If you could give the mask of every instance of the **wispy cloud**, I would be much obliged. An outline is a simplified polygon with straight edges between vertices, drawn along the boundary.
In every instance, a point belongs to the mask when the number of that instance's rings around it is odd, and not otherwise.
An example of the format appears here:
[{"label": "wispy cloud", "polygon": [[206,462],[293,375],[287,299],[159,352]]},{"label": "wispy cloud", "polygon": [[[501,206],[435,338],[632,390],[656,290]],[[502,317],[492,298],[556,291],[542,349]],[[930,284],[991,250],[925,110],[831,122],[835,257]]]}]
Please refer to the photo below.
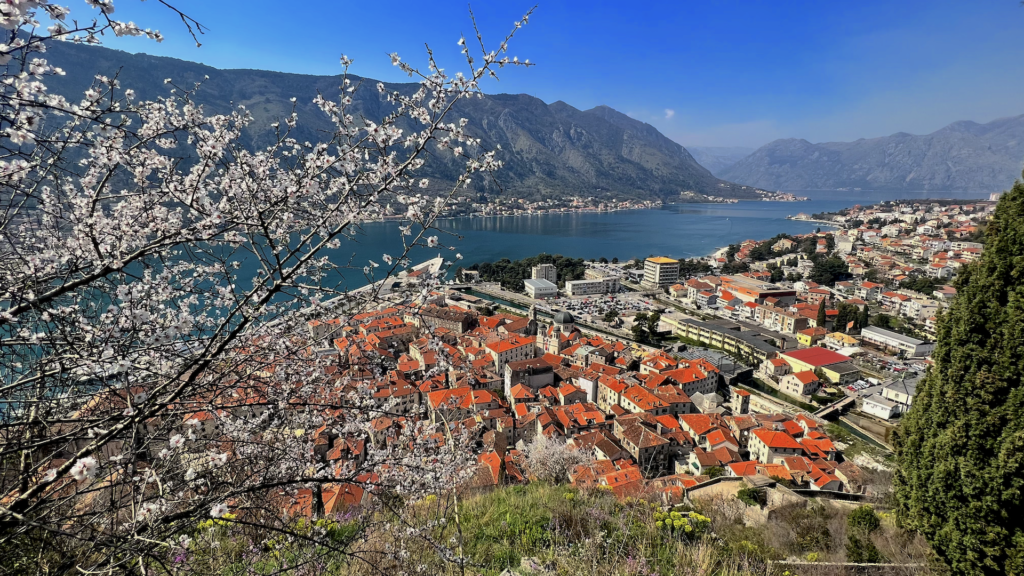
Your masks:
[{"label": "wispy cloud", "polygon": [[666,108],[664,111],[665,119],[671,119],[675,115],[675,111],[672,109]]}]

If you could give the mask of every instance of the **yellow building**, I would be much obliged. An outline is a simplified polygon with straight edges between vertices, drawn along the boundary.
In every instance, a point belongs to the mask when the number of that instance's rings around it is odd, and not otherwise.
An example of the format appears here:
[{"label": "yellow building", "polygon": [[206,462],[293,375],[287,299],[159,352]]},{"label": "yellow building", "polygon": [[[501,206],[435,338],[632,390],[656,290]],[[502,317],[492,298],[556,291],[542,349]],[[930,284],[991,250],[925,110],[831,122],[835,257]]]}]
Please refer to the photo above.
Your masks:
[{"label": "yellow building", "polygon": [[849,357],[818,347],[789,351],[780,353],[780,357],[790,364],[795,372],[812,371],[823,376],[833,384],[842,386],[854,382],[860,378],[860,371],[850,361]]},{"label": "yellow building", "polygon": [[799,331],[796,336],[800,345],[807,347],[813,346],[825,337],[827,333],[826,329],[822,327],[815,327]]},{"label": "yellow building", "polygon": [[822,345],[833,350],[839,350],[845,348],[855,347],[859,345],[859,340],[852,336],[841,332],[832,332],[834,333],[827,334],[822,341]]}]

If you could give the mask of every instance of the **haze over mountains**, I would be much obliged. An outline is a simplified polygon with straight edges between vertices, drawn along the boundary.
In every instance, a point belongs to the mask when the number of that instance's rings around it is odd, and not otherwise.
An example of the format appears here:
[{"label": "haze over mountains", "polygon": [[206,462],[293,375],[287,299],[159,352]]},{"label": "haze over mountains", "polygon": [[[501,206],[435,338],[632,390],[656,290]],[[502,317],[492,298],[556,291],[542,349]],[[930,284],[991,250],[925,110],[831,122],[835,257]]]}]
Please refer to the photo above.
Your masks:
[{"label": "haze over mountains", "polygon": [[698,146],[687,146],[686,148],[697,161],[699,163],[717,176],[718,174],[754,152],[755,148],[743,147],[720,147]]},{"label": "haze over mountains", "polygon": [[717,177],[770,190],[831,190],[842,189],[989,192],[1007,190],[1020,175],[1024,161],[1024,115],[994,120],[985,124],[959,120],[927,136],[897,133],[890,136],[846,142],[811,143],[802,139],[781,139],[769,143],[731,165],[714,171]]},{"label": "haze over mountains", "polygon": [[[496,176],[505,194],[538,198],[578,195],[605,197],[678,200],[683,192],[734,198],[758,198],[756,190],[718,179],[694,160],[687,150],[648,125],[602,105],[583,112],[561,101],[549,104],[529,95],[498,94],[464,101],[450,121],[466,116],[470,130],[487,148],[502,147],[498,157],[506,163]],[[133,88],[141,98],[153,99],[168,94],[165,78],[186,89],[200,81],[204,82],[195,100],[204,105],[208,113],[224,113],[243,103],[255,118],[246,145],[259,146],[271,143],[271,123],[285,118],[291,112],[293,96],[300,123],[292,135],[300,141],[321,139],[331,128],[328,118],[311,103],[318,91],[331,98],[339,94],[340,76],[315,76],[253,70],[221,70],[192,62],[67,43],[53,43],[46,54],[49,61],[68,70],[67,76],[49,79],[50,90],[78,100],[97,74],[118,75],[122,88]],[[375,80],[366,79],[365,87],[354,95],[355,112],[371,120],[389,113],[391,107],[378,96]],[[462,166],[449,154],[436,155],[420,173],[438,184],[453,181]],[[498,186],[479,176],[474,183],[478,192],[498,193]],[[413,93],[417,84],[387,84],[388,88]]]}]

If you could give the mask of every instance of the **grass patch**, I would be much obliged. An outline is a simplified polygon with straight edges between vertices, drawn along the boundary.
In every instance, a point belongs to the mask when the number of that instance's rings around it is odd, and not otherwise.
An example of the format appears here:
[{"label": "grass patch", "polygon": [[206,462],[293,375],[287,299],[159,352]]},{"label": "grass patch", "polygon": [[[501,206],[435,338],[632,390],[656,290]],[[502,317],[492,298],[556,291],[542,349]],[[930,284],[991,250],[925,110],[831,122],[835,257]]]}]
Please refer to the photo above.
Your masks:
[{"label": "grass patch", "polygon": [[852,460],[859,455],[865,455],[888,464],[894,464],[894,454],[867,441],[855,435],[848,430],[835,423],[828,423],[826,426],[826,431],[832,439],[846,444],[847,448],[843,450],[843,455],[845,459]]}]

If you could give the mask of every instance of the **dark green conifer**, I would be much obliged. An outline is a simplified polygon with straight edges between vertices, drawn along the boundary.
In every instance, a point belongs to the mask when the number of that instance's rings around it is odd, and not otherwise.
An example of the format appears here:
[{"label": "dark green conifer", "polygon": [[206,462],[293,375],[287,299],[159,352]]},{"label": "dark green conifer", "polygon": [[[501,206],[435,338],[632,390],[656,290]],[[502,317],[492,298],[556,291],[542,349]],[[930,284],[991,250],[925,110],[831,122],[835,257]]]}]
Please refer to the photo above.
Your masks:
[{"label": "dark green conifer", "polygon": [[939,317],[933,367],[918,386],[913,403],[895,440],[899,465],[894,481],[901,520],[921,532],[955,575],[1024,575],[1024,363],[1024,182],[1019,181],[1001,199],[986,232],[985,250],[980,260],[961,269],[956,282],[958,293],[948,310]]},{"label": "dark green conifer", "polygon": [[857,320],[854,328],[859,330],[869,326],[870,320],[870,315],[868,310],[868,306],[866,303],[860,310],[857,316]]}]

